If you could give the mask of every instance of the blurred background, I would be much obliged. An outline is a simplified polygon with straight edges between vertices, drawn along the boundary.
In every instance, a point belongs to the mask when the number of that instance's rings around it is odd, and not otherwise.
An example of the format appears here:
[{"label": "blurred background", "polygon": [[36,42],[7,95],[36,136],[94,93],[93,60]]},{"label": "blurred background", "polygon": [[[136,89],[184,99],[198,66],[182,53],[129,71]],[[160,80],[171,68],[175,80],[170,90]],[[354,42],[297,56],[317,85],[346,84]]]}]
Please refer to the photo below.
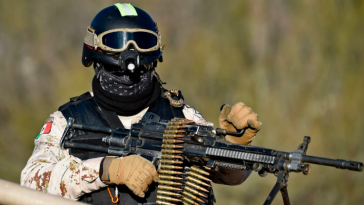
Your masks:
[{"label": "blurred background", "polygon": [[[295,151],[305,135],[311,136],[312,140],[307,154],[325,157],[364,161],[364,106],[364,57],[364,1],[317,1],[313,0],[299,1],[238,1],[194,1],[160,1],[129,1],[135,6],[147,11],[157,22],[162,35],[162,41],[166,46],[164,52],[164,62],[158,65],[157,71],[167,84],[163,87],[183,90],[185,102],[200,111],[206,119],[218,125],[219,108],[223,103],[233,104],[239,101],[246,102],[258,115],[264,126],[252,144],[284,151]],[[93,69],[82,67],[81,60],[83,38],[93,18],[100,10],[118,2],[110,0],[99,1],[79,0],[56,1],[52,0],[12,1],[0,0],[0,178],[19,183],[20,173],[32,152],[35,138],[48,117],[70,98],[91,90],[91,80],[94,74]],[[288,190],[292,204],[364,204],[364,173],[353,172],[312,165],[312,173],[306,176],[294,173],[290,175]],[[262,204],[276,182],[275,176],[259,177],[255,172],[240,186],[213,185],[218,205],[229,204]],[[278,195],[272,204],[282,204],[282,197]]]}]

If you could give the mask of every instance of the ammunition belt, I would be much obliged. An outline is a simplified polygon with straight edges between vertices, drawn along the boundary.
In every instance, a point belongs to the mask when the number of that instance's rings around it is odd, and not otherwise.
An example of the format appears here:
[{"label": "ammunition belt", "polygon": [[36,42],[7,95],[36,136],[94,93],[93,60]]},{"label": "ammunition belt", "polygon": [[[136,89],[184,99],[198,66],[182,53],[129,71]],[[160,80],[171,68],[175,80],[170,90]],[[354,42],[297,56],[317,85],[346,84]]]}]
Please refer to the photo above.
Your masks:
[{"label": "ammunition belt", "polygon": [[167,205],[181,204],[188,205],[198,205],[205,202],[199,198],[202,197],[207,198],[209,192],[207,187],[210,187],[209,183],[203,181],[210,181],[208,178],[202,175],[209,175],[209,173],[203,170],[203,167],[194,166],[188,167],[179,166],[183,163],[182,148],[183,150],[183,138],[185,133],[184,128],[187,128],[183,125],[194,123],[194,121],[181,118],[174,118],[169,122],[167,127],[163,136],[162,153],[160,162],[160,166],[158,170],[160,180],[159,181],[156,204]]}]

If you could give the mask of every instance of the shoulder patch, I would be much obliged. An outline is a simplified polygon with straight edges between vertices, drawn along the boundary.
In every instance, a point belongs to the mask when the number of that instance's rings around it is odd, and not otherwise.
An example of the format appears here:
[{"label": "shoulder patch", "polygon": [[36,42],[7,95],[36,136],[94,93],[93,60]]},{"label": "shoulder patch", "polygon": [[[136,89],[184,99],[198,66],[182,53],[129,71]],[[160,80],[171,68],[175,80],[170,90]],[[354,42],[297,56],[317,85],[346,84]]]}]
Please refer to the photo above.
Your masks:
[{"label": "shoulder patch", "polygon": [[48,121],[42,128],[40,132],[36,137],[35,139],[38,139],[41,134],[49,134],[51,130],[53,122],[53,119],[52,121]]}]

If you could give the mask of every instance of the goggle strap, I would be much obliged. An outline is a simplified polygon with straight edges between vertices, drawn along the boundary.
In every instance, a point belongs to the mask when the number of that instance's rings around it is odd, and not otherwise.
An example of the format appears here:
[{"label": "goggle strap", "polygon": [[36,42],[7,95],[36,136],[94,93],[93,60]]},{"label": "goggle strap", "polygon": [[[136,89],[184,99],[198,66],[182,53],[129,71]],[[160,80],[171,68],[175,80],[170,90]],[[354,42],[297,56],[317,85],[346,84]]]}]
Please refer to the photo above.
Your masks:
[{"label": "goggle strap", "polygon": [[84,39],[84,43],[87,45],[94,47],[95,51],[97,48],[97,40],[98,42],[97,36],[96,34],[91,32],[87,29],[86,35]]}]

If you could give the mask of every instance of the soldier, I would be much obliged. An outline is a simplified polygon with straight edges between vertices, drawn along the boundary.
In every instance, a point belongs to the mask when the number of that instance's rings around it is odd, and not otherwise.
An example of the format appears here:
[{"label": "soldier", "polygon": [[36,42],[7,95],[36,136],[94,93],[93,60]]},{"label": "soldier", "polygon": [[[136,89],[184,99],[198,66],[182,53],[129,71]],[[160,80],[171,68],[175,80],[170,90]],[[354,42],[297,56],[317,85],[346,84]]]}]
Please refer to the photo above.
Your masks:
[{"label": "soldier", "polygon": [[[146,12],[129,4],[117,4],[103,9],[97,14],[88,28],[84,42],[82,60],[83,65],[88,67],[93,64],[95,75],[92,81],[93,94],[88,92],[80,96],[72,98],[56,112],[51,114],[35,140],[35,147],[33,153],[21,174],[21,185],[52,194],[75,200],[96,204],[156,204],[156,194],[158,174],[152,163],[142,157],[134,155],[123,157],[106,156],[106,154],[72,149],[63,150],[59,147],[59,142],[66,125],[66,120],[70,117],[74,118],[75,122],[98,126],[117,127],[130,129],[131,124],[138,122],[147,111],[159,115],[161,119],[170,120],[175,117],[187,118],[200,124],[213,126],[208,122],[195,109],[183,103],[182,92],[175,90],[167,90],[162,87],[162,82],[155,70],[158,61],[163,62],[161,38],[157,25]],[[247,128],[243,136],[239,138],[231,136],[226,136],[226,141],[246,145],[253,140],[261,125],[256,114],[248,107],[240,101],[231,108],[228,104],[224,106],[219,117],[220,127],[232,131],[239,129]],[[236,185],[241,183],[249,176],[250,172],[219,169],[210,173],[212,181],[216,183],[231,185]],[[105,146],[101,140],[104,135],[78,131],[72,141],[96,145]],[[213,192],[210,187],[208,199],[203,201],[208,204],[213,204],[214,200]]]}]

